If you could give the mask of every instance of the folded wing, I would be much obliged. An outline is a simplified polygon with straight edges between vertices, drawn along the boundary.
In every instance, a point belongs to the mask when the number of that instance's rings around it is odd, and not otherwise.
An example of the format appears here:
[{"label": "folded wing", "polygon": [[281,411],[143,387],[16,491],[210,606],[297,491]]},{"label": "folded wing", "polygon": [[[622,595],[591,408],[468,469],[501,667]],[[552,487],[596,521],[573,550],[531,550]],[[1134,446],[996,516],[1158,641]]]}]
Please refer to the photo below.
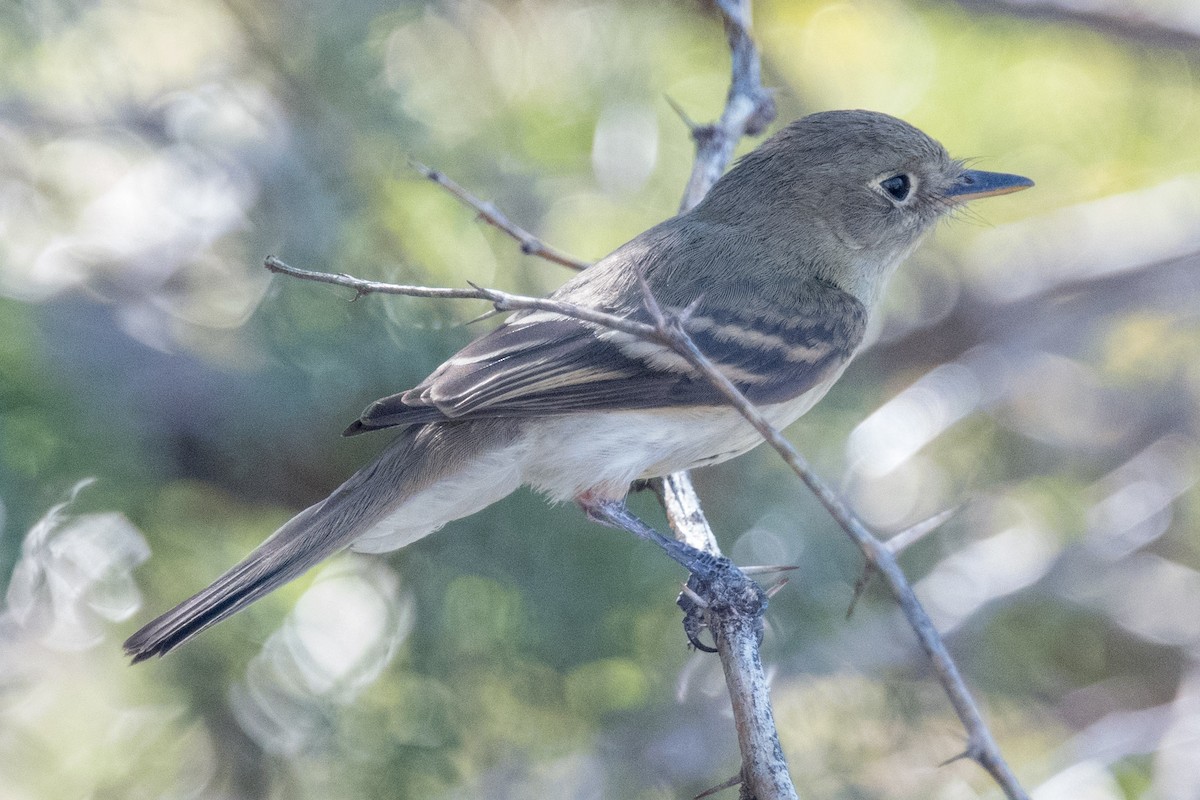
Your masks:
[{"label": "folded wing", "polygon": [[[725,399],[679,355],[664,346],[560,315],[540,312],[517,317],[459,351],[416,388],[375,401],[347,431],[347,435],[388,427],[458,419],[543,416],[587,411],[721,405]],[[786,317],[759,308],[740,316],[719,308],[697,308],[684,326],[701,351],[755,404],[770,404],[795,399],[846,363],[863,339],[867,314],[859,300],[829,284],[813,280],[789,307]],[[633,317],[648,322],[648,314],[641,310]]]}]

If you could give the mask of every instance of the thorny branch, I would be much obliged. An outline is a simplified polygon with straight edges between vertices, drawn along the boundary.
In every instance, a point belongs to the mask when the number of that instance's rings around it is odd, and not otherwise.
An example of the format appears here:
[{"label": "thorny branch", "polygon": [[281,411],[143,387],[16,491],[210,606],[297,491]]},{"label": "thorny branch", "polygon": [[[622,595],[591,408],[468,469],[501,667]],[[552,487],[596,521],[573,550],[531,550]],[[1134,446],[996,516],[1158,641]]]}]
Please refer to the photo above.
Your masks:
[{"label": "thorny branch", "polygon": [[[763,667],[760,653],[763,619],[768,599],[759,586],[737,567],[732,567],[735,574],[723,582],[700,586],[693,575],[687,586],[702,590],[705,597],[721,598],[703,609],[703,619],[711,631],[725,676],[742,758],[742,794],[761,800],[769,798],[798,798],[780,742],[770,699],[770,686]],[[644,304],[654,320],[655,339],[682,354],[724,393],[724,388],[714,378],[725,378],[702,354],[703,367],[694,362],[691,354],[700,352],[682,327],[681,318],[666,316],[643,278],[641,285]],[[663,496],[670,499],[667,509],[694,502],[698,510],[699,500],[685,471],[668,476],[676,496],[671,497],[664,485]],[[702,525],[704,533],[715,543],[715,537],[702,515],[690,525],[684,536]],[[688,605],[681,599],[680,605],[688,611]]]}]

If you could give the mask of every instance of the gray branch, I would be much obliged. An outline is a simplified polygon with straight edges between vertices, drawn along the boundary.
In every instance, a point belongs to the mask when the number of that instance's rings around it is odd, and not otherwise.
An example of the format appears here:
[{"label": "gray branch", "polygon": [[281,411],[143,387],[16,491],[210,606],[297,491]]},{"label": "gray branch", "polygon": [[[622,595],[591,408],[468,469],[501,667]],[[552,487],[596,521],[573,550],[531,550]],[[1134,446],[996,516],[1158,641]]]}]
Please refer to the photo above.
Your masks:
[{"label": "gray branch", "polygon": [[958,4],[976,12],[994,14],[1006,14],[1029,20],[1055,22],[1084,27],[1114,38],[1135,44],[1165,47],[1194,52],[1200,44],[1200,26],[1184,12],[1189,10],[1188,4],[1178,4],[1177,9],[1167,3],[1141,4],[1133,2],[1119,3],[1082,3],[1075,0],[957,0]]},{"label": "gray branch", "polygon": [[689,124],[691,135],[696,144],[696,156],[691,174],[679,209],[684,212],[696,205],[726,170],[736,146],[743,136],[761,134],[775,118],[776,110],[773,94],[761,86],[761,58],[751,36],[752,21],[750,0],[715,0],[722,14],[732,57],[731,84],[724,109],[718,121],[707,125]]}]

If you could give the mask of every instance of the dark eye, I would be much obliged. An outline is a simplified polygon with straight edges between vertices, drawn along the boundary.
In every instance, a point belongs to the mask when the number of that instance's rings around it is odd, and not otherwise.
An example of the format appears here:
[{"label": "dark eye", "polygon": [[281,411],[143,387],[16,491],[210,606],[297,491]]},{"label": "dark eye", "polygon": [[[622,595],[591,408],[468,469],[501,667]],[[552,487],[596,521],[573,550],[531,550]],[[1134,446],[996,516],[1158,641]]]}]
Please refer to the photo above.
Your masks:
[{"label": "dark eye", "polygon": [[911,182],[909,176],[905,174],[899,174],[881,181],[880,186],[893,198],[898,201],[903,201],[907,199],[911,190]]}]

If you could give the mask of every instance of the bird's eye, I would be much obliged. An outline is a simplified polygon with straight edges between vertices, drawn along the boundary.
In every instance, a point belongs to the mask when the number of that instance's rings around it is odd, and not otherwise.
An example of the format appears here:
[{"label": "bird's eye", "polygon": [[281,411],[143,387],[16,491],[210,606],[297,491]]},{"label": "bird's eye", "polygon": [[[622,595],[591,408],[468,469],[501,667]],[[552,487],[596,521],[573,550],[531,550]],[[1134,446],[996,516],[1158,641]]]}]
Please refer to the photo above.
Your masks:
[{"label": "bird's eye", "polygon": [[911,180],[907,174],[898,174],[881,181],[879,185],[889,195],[895,200],[901,202],[907,199],[911,191]]}]

